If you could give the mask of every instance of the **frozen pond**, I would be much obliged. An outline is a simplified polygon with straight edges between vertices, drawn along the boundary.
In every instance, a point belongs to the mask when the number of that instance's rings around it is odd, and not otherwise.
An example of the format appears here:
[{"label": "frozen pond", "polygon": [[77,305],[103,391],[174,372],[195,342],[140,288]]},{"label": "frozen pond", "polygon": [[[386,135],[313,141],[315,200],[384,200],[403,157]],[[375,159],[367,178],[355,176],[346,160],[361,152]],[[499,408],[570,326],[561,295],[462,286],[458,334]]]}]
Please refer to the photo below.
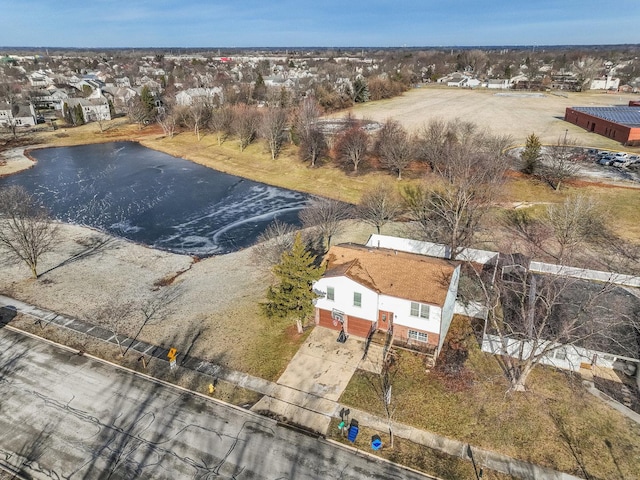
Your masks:
[{"label": "frozen pond", "polygon": [[298,211],[308,202],[308,195],[262,184],[216,171],[191,162],[149,149],[131,141],[104,144],[36,150],[31,153],[38,163],[31,169],[0,179],[0,186],[19,184],[37,196],[51,211],[56,218],[65,222],[95,227],[106,232],[157,248],[185,254],[204,256],[231,252],[252,245],[258,236],[274,218],[296,224]]}]

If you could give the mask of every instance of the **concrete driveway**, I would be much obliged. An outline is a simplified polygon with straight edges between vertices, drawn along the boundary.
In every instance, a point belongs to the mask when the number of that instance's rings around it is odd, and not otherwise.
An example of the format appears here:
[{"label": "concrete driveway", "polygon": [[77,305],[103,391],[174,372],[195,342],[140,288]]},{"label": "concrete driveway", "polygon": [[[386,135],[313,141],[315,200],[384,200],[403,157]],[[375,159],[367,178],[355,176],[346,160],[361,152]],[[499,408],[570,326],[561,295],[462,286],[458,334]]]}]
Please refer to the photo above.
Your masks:
[{"label": "concrete driveway", "polygon": [[364,341],[352,336],[343,344],[337,342],[338,332],[321,327],[316,326],[289,364],[287,368],[278,380],[273,392],[256,403],[251,410],[262,413],[269,412],[289,422],[304,426],[320,433],[326,433],[332,416],[337,416],[341,407],[337,402],[357,368],[375,369],[377,361],[371,360],[381,357],[381,348],[372,344],[366,360],[362,361],[364,350]]}]

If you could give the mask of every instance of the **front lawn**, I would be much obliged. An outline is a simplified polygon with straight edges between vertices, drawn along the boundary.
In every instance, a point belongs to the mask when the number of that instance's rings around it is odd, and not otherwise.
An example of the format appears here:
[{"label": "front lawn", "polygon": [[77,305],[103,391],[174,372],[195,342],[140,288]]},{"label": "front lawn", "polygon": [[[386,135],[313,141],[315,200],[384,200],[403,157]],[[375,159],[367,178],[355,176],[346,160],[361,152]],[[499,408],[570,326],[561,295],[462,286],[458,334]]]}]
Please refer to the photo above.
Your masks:
[{"label": "front lawn", "polygon": [[[638,478],[638,466],[640,462],[640,427],[602,403],[584,389],[578,376],[547,368],[539,367],[530,375],[528,392],[519,394],[506,394],[507,384],[500,370],[491,356],[480,351],[467,321],[465,326],[463,317],[456,317],[454,328],[468,328],[467,342],[469,355],[460,372],[450,375],[436,369],[426,372],[422,357],[406,351],[397,351],[397,372],[393,380],[393,405],[395,409],[395,420],[523,460],[584,477],[605,479],[616,478]],[[346,405],[366,410],[384,417],[381,400],[373,394],[370,374],[358,370],[340,400]]]}]

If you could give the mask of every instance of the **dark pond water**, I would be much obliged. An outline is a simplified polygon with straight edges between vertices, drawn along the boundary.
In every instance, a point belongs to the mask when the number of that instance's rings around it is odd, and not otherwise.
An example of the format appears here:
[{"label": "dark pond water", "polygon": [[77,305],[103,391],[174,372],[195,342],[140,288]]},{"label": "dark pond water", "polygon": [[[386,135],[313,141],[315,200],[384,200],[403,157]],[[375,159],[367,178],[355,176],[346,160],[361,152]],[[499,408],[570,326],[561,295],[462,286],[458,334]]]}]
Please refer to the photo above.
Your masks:
[{"label": "dark pond water", "polygon": [[48,207],[56,218],[65,222],[89,226],[157,248],[181,253],[204,256],[231,252],[251,245],[274,218],[296,225],[298,212],[309,200],[305,194],[274,187],[218,172],[194,163],[149,149],[131,141],[104,144],[36,150],[32,154],[38,162],[33,168],[5,178],[0,178],[0,186],[18,184],[34,194]]}]

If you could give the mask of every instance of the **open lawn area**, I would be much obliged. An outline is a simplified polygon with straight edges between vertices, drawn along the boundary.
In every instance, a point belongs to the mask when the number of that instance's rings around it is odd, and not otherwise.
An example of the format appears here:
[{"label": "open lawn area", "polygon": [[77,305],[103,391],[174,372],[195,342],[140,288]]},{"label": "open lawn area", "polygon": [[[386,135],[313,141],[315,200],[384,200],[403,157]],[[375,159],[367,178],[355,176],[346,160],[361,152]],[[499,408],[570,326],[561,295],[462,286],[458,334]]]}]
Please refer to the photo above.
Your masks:
[{"label": "open lawn area", "polygon": [[[407,351],[397,350],[396,364],[392,369],[392,405],[395,420],[524,460],[591,479],[640,479],[640,426],[603,404],[584,389],[578,376],[538,366],[530,376],[528,392],[505,395],[508,387],[503,375],[493,357],[481,352],[467,318],[455,317],[452,331],[463,332],[469,356],[458,371],[447,372],[440,357],[440,368],[427,372],[421,357]],[[343,404],[385,416],[381,399],[373,393],[372,383],[376,381],[375,375],[359,370],[341,397]]]}]

